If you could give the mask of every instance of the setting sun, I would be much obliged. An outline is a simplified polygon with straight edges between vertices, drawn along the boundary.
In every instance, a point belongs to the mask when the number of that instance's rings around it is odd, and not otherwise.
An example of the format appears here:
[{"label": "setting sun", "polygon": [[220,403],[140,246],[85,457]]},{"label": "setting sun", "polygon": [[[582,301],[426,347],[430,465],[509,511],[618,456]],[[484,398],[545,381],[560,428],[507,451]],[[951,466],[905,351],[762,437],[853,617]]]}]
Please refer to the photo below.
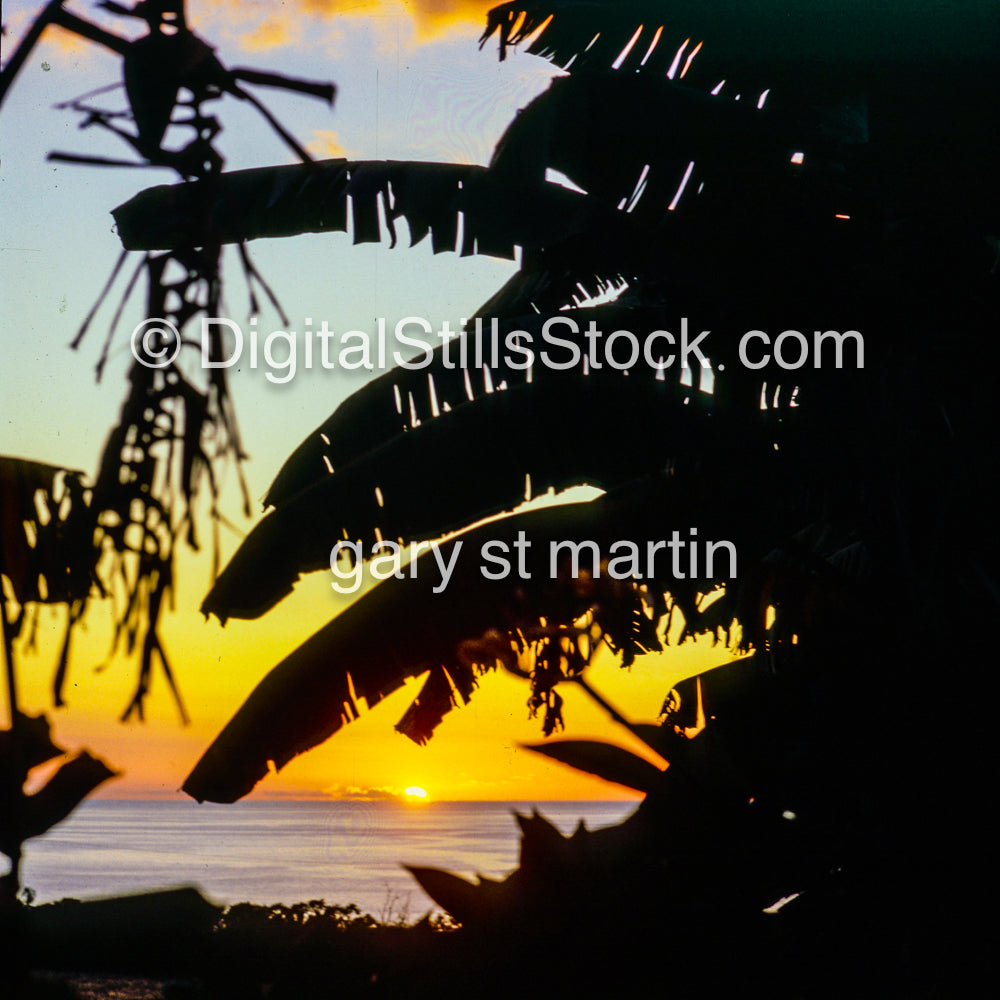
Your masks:
[{"label": "setting sun", "polygon": [[403,791],[408,799],[418,799],[422,800],[427,798],[427,794],[426,790],[418,786],[409,786]]}]

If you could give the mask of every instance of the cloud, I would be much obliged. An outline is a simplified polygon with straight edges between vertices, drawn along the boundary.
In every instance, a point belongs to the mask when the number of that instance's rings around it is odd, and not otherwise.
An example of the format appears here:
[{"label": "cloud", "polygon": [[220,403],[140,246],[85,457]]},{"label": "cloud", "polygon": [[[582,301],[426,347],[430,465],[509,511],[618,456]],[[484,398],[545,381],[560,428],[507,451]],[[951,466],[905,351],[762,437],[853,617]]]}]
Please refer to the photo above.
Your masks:
[{"label": "cloud", "polygon": [[248,51],[261,51],[295,43],[301,38],[301,28],[299,24],[294,18],[282,17],[269,17],[256,26],[253,30],[243,35],[241,41],[241,47]]},{"label": "cloud", "polygon": [[365,787],[349,785],[334,784],[323,789],[324,794],[334,799],[354,801],[397,801],[404,798],[403,789],[382,787]]},{"label": "cloud", "polygon": [[326,16],[409,16],[415,23],[419,38],[424,39],[442,34],[459,27],[467,29],[470,24],[480,28],[485,25],[487,11],[498,4],[499,0],[408,0],[404,3],[399,0],[296,0],[296,5],[305,13]]},{"label": "cloud", "polygon": [[[34,49],[25,66],[30,67],[47,58],[60,59],[64,56],[78,57],[94,45],[76,34],[55,25],[49,25],[44,31],[41,43]],[[33,23],[38,12],[21,9],[13,11],[3,19],[4,33],[0,50],[4,65],[14,52]],[[121,34],[121,19],[101,19],[101,25]]]},{"label": "cloud", "polygon": [[306,150],[310,153],[322,158],[348,158],[349,154],[346,148],[340,143],[337,132],[332,130],[313,129],[312,137],[305,145]]},{"label": "cloud", "polygon": [[453,32],[474,35],[485,26],[487,13],[499,0],[289,0],[278,7],[274,5],[247,4],[241,0],[220,0],[215,4],[192,9],[191,20],[195,26],[204,25],[218,37],[220,28],[237,39],[240,47],[249,51],[264,51],[303,41],[302,23],[305,17],[323,21],[336,33],[337,20],[347,17],[385,23],[403,21],[411,26],[412,40],[418,43],[434,40]]}]

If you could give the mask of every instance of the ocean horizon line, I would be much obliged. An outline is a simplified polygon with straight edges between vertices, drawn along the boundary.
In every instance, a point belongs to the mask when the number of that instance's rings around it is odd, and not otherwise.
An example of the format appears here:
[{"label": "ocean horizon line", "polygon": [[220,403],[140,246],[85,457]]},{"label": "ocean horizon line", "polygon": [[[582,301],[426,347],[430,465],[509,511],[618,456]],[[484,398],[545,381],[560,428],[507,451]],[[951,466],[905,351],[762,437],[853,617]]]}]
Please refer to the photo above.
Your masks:
[{"label": "ocean horizon line", "polygon": [[576,803],[591,804],[641,802],[644,796],[623,794],[617,796],[554,798],[504,798],[498,797],[476,798],[442,798],[429,796],[426,800],[414,801],[410,796],[385,794],[374,795],[324,795],[270,794],[241,799],[231,803],[200,802],[180,792],[159,793],[99,794],[90,797],[85,801],[89,803],[110,802],[170,802],[212,807],[237,806],[255,803],[306,802],[324,802],[328,803],[345,802],[387,802],[422,808],[436,804],[471,804],[480,803],[503,804],[559,803],[564,804]]}]

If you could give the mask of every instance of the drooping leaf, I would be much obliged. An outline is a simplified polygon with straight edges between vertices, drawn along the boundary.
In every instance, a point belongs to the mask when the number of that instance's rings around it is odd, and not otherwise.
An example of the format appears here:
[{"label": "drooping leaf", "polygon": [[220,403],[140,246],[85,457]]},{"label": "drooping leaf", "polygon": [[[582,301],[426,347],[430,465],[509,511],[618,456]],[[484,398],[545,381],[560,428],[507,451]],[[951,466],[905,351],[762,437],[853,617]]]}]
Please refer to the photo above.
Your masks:
[{"label": "drooping leaf", "polygon": [[[113,211],[123,245],[129,249],[164,249],[174,245],[235,242],[263,237],[284,237],[306,232],[353,231],[355,243],[379,241],[383,235],[378,209],[382,206],[392,244],[396,241],[395,221],[406,219],[414,246],[430,234],[434,252],[456,251],[513,259],[516,245],[531,249],[583,233],[600,209],[588,206],[581,196],[551,183],[542,188],[491,177],[485,168],[448,164],[331,160],[320,163],[234,171],[213,179],[211,186],[199,181],[147,189]],[[616,213],[597,220],[624,237],[631,221]],[[464,218],[463,245],[457,245],[459,214]]]},{"label": "drooping leaf", "polygon": [[[390,227],[399,217],[408,219],[414,244],[433,231],[434,251],[456,250],[457,219],[463,188],[486,172],[482,167],[434,163],[416,164],[372,161],[352,162],[342,159],[309,164],[235,171],[213,180],[212,184],[187,184],[149,188],[113,211],[124,246],[133,249],[163,248],[211,242],[222,243],[311,232],[354,230],[356,243],[377,241],[381,235],[377,204],[381,200]],[[499,248],[503,256],[513,256],[513,245]]]},{"label": "drooping leaf", "polygon": [[[413,579],[389,578],[344,611],[292,653],[263,680],[203,756],[183,787],[198,800],[232,801],[245,795],[267,772],[270,762],[279,769],[296,755],[318,744],[358,715],[362,703],[371,708],[410,678],[431,670],[436,684],[449,679],[448,693],[430,691],[421,705],[402,721],[408,736],[423,743],[442,716],[460,696],[459,689],[471,694],[474,663],[491,668],[499,655],[514,656],[509,640],[505,650],[488,640],[519,623],[522,603],[534,618],[539,610],[518,593],[518,588],[531,587],[539,600],[545,583],[537,577],[535,585],[517,580],[486,580],[479,567],[481,546],[495,534],[483,528],[464,537],[460,547],[454,542],[441,545],[441,558],[456,567],[447,589],[435,594],[442,582],[431,553],[417,559]],[[549,613],[568,621],[587,610],[588,601],[551,593]],[[552,531],[556,521],[551,512],[537,512],[530,519]],[[394,623],[391,631],[383,627],[386,620]]]},{"label": "drooping leaf", "polygon": [[[409,541],[434,538],[513,507],[526,498],[526,477],[530,477],[530,495],[587,483],[609,490],[652,470],[672,467],[678,476],[696,460],[717,426],[696,406],[665,405],[677,396],[675,387],[650,377],[595,378],[570,376],[550,383],[533,383],[486,395],[473,407],[464,407],[413,429],[289,499],[259,523],[224,570],[203,604],[203,611],[225,617],[257,617],[287,594],[300,574],[329,566],[332,547],[342,539],[361,539],[367,553],[377,537]],[[753,454],[770,466],[780,466],[782,457],[756,435],[748,422],[737,453],[747,463]],[[453,483],[457,471],[464,473],[461,488],[427,492],[412,490],[414,482]],[[615,414],[614,424],[606,422],[607,413]]]},{"label": "drooping leaf", "polygon": [[[629,330],[641,341],[654,330],[679,330],[681,318],[663,308],[640,309],[614,305],[567,310],[554,317],[532,314],[469,325],[468,333],[435,348],[432,356],[417,356],[411,368],[392,368],[350,396],[294,450],[281,467],[264,500],[265,506],[278,506],[393,441],[440,418],[448,418],[473,404],[496,405],[489,399],[494,393],[516,389],[539,396],[541,404],[552,383],[578,382],[582,362],[566,369],[575,348],[580,358],[588,352],[586,332],[592,323],[600,331]],[[681,401],[691,394],[691,387],[682,385],[678,359],[654,391],[666,400]],[[529,365],[524,355],[510,348],[510,337],[522,334],[520,345],[530,345],[534,357]],[[606,366],[593,380],[616,382],[625,376]],[[655,375],[643,361],[630,376],[646,382]],[[656,339],[656,361],[670,356],[664,340]],[[554,397],[567,390],[553,387]],[[555,346],[548,337],[564,342]]]},{"label": "drooping leaf", "polygon": [[[495,149],[489,168],[437,163],[329,160],[316,163],[235,171],[203,181],[147,189],[113,211],[123,245],[128,249],[156,249],[327,231],[352,231],[355,244],[382,240],[381,210],[392,246],[396,244],[396,220],[406,219],[412,246],[431,236],[434,252],[454,251],[512,258],[517,245],[529,254],[597,230],[623,248],[636,223],[661,225],[677,196],[688,162],[699,162],[695,184],[751,184],[762,191],[796,175],[788,160],[790,148],[833,150],[827,131],[812,135],[797,113],[765,110],[679,86],[666,79],[651,82],[625,76],[612,79],[557,79],[515,119]],[[547,169],[562,172],[586,191],[584,195],[548,181]],[[602,146],[614,147],[614,159],[594,154]],[[461,245],[458,241],[459,214],[463,221]]]},{"label": "drooping leaf", "polygon": [[[446,711],[470,698],[479,674],[502,663],[514,669],[521,653],[547,663],[536,683],[540,709],[554,685],[580,671],[597,644],[590,627],[630,663],[639,651],[662,648],[657,623],[666,610],[662,594],[668,589],[693,623],[697,617],[694,594],[711,590],[719,580],[702,576],[676,580],[662,545],[640,592],[634,580],[609,577],[606,559],[615,540],[630,539],[645,555],[649,542],[661,538],[667,493],[637,484],[621,496],[530,511],[471,530],[439,546],[438,554],[424,553],[398,577],[385,580],[322,628],[269,673],[208,749],[183,787],[194,798],[230,802],[248,793],[272,765],[277,768],[321,742],[411,678],[431,670],[430,678],[397,728],[419,743],[427,740]],[[454,566],[446,586],[439,566]],[[494,557],[506,552],[507,571]],[[744,558],[754,550],[748,539]]]},{"label": "drooping leaf", "polygon": [[83,484],[81,472],[8,456],[0,456],[0,568],[10,582],[14,599],[23,606],[26,602],[65,603],[86,599],[95,581],[96,554],[93,549],[94,518],[89,506],[89,494]]}]

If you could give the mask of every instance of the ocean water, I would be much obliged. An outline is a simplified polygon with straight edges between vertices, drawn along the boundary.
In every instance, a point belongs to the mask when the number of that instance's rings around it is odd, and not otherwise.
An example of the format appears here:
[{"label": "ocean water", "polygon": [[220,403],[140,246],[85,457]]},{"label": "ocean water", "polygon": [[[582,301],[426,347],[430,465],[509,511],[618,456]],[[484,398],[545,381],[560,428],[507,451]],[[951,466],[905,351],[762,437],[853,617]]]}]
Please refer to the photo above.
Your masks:
[{"label": "ocean water", "polygon": [[194,884],[219,905],[247,901],[264,904],[325,899],[328,903],[353,904],[381,919],[417,918],[435,906],[400,865],[409,864],[443,868],[461,875],[506,876],[518,863],[519,831],[512,811],[530,812],[534,807],[567,834],[583,819],[590,830],[616,823],[635,810],[636,802],[552,802],[535,804],[494,802],[434,802],[418,805],[387,801],[254,801],[221,806],[182,801],[129,801],[97,800],[86,803],[48,834],[26,844],[21,883],[34,891],[38,904],[68,897],[81,899]]}]

